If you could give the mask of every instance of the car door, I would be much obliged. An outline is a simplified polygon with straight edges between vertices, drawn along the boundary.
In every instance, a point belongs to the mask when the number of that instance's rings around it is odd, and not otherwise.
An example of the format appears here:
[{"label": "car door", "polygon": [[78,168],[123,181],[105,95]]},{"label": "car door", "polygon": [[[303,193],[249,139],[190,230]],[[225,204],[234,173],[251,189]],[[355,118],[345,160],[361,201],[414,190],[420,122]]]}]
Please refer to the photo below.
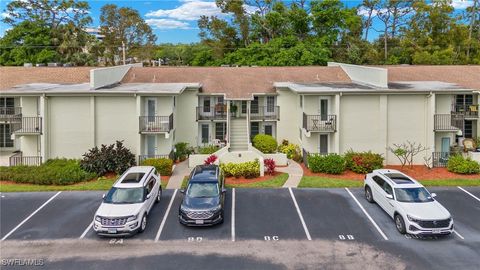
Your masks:
[{"label": "car door", "polygon": [[[383,188],[385,201],[385,205],[384,209],[392,218],[395,211],[395,202],[393,189],[389,183],[385,181],[384,180]],[[390,199],[385,196],[390,195],[392,196],[392,199]]]},{"label": "car door", "polygon": [[383,188],[385,181],[384,179],[378,176],[373,176],[372,178],[375,183],[373,186],[372,191],[374,200],[376,201],[378,205],[386,211],[386,201],[385,192]]},{"label": "car door", "polygon": [[152,176],[151,176],[146,186],[146,193],[149,198],[146,201],[146,205],[148,213],[149,212],[156,198],[155,195],[156,195],[154,191],[155,190],[154,188],[156,179]]}]

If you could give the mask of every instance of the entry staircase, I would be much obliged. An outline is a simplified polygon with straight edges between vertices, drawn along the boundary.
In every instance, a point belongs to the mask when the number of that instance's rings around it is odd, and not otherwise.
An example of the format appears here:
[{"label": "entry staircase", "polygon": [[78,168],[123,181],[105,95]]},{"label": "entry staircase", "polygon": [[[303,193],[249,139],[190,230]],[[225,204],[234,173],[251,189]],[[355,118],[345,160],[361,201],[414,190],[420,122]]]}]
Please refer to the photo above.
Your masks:
[{"label": "entry staircase", "polygon": [[248,150],[248,138],[247,119],[245,118],[232,118],[230,122],[231,123],[230,132],[230,151],[244,151]]}]

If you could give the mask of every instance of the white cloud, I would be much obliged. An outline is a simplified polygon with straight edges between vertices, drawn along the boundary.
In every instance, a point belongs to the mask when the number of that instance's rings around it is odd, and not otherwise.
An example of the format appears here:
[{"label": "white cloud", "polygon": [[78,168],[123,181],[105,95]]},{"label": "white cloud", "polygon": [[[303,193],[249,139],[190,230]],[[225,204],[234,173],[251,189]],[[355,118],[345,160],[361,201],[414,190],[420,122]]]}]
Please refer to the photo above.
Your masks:
[{"label": "white cloud", "polygon": [[193,27],[190,27],[189,23],[181,21],[168,19],[148,19],[147,18],[146,23],[154,28],[161,29],[161,30],[170,29],[190,29]]},{"label": "white cloud", "polygon": [[452,4],[451,5],[456,9],[466,9],[468,7],[473,6],[473,0],[452,0]]},{"label": "white cloud", "polygon": [[6,12],[2,12],[0,15],[1,18],[9,18],[10,16],[10,14]]},{"label": "white cloud", "polygon": [[206,1],[198,0],[181,0],[181,5],[176,8],[172,9],[161,9],[154,11],[149,12],[144,16],[149,17],[156,17],[161,18],[161,17],[173,19],[178,20],[191,21],[198,20],[202,15],[209,16],[221,16],[222,14],[220,9],[216,6],[215,2]]}]

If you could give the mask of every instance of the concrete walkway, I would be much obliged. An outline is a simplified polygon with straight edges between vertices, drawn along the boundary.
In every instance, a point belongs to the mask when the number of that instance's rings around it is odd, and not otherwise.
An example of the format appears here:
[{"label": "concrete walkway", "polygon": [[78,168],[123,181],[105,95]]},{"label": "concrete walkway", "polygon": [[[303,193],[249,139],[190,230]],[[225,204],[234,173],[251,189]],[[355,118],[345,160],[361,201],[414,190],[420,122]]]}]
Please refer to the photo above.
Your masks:
[{"label": "concrete walkway", "polygon": [[301,166],[296,162],[292,160],[289,160],[288,165],[287,167],[280,167],[276,168],[276,171],[287,173],[289,174],[289,176],[283,187],[287,188],[290,187],[297,187],[299,184],[303,175],[303,170]]},{"label": "concrete walkway", "polygon": [[186,176],[188,176],[191,170],[188,166],[188,159],[186,160],[181,162],[175,165],[175,167],[171,177],[170,177],[169,181],[167,185],[167,189],[180,189],[184,178]]}]

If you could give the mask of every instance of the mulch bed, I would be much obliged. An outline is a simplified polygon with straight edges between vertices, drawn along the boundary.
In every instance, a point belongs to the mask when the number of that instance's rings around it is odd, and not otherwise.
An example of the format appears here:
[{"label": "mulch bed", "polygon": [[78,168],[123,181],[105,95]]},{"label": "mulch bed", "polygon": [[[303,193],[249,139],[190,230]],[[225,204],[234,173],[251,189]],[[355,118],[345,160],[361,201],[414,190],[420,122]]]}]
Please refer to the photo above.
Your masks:
[{"label": "mulch bed", "polygon": [[242,177],[240,178],[231,177],[225,178],[225,184],[230,185],[245,184],[261,182],[270,180],[275,177],[283,173],[279,172],[274,172],[274,174],[272,175],[268,175],[266,174],[262,177],[247,179]]},{"label": "mulch bed", "polygon": [[[480,175],[476,174],[470,175],[458,174],[450,172],[445,168],[434,168],[430,169],[425,166],[421,165],[416,165],[411,168],[407,166],[403,168],[399,165],[389,165],[384,168],[398,170],[418,180],[447,179],[479,179]],[[364,180],[364,174],[358,174],[349,170],[339,175],[334,175],[322,173],[313,173],[302,163],[301,165],[305,176],[313,176],[329,178],[334,178],[354,180]]]}]

